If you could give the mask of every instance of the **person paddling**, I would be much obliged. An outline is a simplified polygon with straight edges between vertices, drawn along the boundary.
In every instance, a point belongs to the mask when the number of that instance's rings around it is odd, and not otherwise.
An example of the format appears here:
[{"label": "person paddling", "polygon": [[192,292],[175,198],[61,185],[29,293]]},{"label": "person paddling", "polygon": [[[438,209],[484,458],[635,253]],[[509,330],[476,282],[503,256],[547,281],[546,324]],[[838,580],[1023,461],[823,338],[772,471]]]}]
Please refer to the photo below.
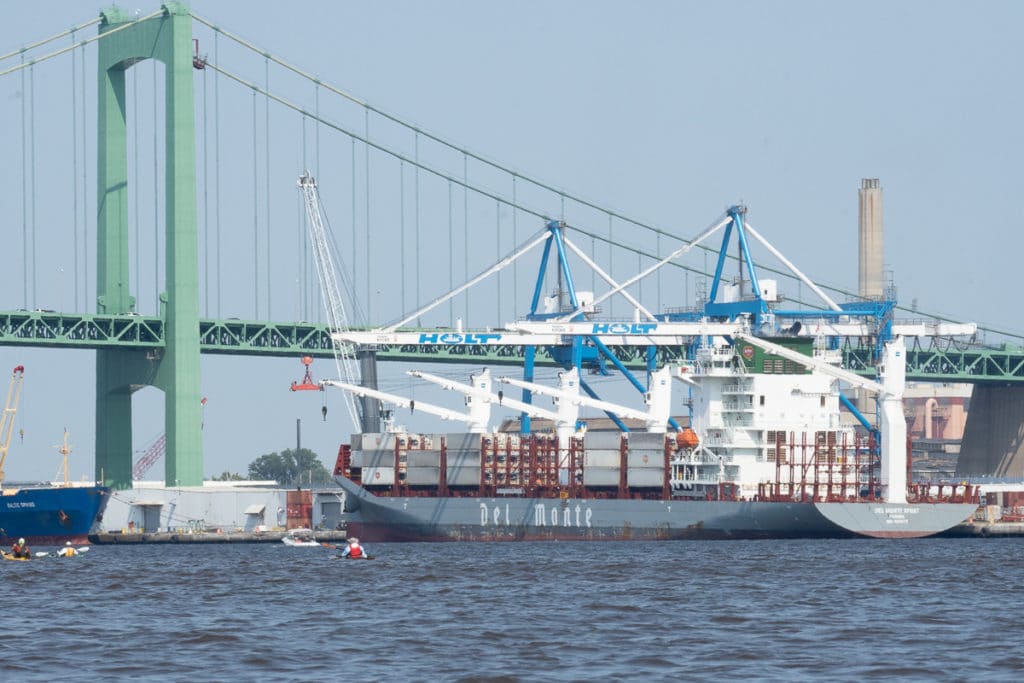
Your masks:
[{"label": "person paddling", "polygon": [[73,557],[78,554],[77,550],[72,546],[70,541],[66,542],[66,546],[57,553],[58,557]]},{"label": "person paddling", "polygon": [[16,558],[22,558],[27,559],[31,557],[31,552],[26,543],[24,538],[20,538],[12,547],[12,555]]},{"label": "person paddling", "polygon": [[341,557],[349,559],[366,559],[369,557],[365,548],[359,544],[359,539],[354,537],[348,540],[348,545],[342,552]]}]

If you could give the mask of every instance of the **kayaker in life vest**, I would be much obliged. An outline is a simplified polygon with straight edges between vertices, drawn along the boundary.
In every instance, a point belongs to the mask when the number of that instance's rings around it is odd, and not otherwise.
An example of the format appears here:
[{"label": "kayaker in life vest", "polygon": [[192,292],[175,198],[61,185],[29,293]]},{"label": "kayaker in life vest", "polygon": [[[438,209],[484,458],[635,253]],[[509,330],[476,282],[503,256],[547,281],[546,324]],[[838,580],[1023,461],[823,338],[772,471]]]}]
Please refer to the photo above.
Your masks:
[{"label": "kayaker in life vest", "polygon": [[362,559],[368,556],[366,549],[360,545],[357,538],[352,538],[348,540],[348,545],[342,552],[342,557],[350,559]]},{"label": "kayaker in life vest", "polygon": [[58,557],[72,557],[78,554],[75,548],[73,548],[70,541],[67,541],[65,547],[58,552]]},{"label": "kayaker in life vest", "polygon": [[31,552],[26,543],[24,538],[20,538],[12,547],[12,555],[16,558],[31,558]]}]

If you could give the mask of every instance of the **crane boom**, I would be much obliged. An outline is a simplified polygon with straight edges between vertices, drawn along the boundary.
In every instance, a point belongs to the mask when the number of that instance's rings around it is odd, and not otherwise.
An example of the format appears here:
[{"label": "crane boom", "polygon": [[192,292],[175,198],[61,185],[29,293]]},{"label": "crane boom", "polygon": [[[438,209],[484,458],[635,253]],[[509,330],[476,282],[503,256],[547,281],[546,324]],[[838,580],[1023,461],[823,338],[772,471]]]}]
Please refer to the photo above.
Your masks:
[{"label": "crane boom", "polygon": [[[309,224],[310,240],[320,286],[328,319],[327,321],[332,334],[332,345],[338,376],[348,384],[358,384],[358,376],[357,365],[352,344],[341,342],[335,335],[349,331],[349,323],[338,282],[337,275],[329,247],[315,179],[307,172],[299,178],[298,184],[302,191]],[[346,392],[346,407],[355,429],[361,429],[361,412],[352,394]]]},{"label": "crane boom", "polygon": [[[472,386],[419,371],[406,371],[411,376],[431,382],[438,385],[444,389],[464,393],[467,397],[480,399],[484,403],[495,404],[524,412],[531,416],[557,421],[560,417],[555,413],[537,406],[494,394],[482,386]],[[484,369],[480,375],[474,376],[474,383],[479,382],[483,385],[489,385],[489,369]]]},{"label": "crane boom", "polygon": [[323,384],[339,388],[352,395],[370,397],[400,407],[407,407],[411,409],[417,409],[445,420],[462,421],[468,424],[471,433],[485,433],[487,424],[480,425],[471,415],[454,411],[427,403],[417,401],[400,396],[348,383],[331,380],[323,380]]},{"label": "crane boom", "polygon": [[3,412],[0,416],[0,483],[4,482],[4,465],[8,451],[23,380],[24,367],[21,365],[14,367]]},{"label": "crane boom", "polygon": [[647,412],[637,410],[605,401],[578,395],[578,375],[575,368],[559,374],[566,380],[563,384],[576,390],[557,389],[543,385],[507,377],[499,377],[496,381],[527,389],[535,393],[550,396],[561,402],[566,402],[576,405],[595,408],[624,417],[643,420],[652,431],[664,431],[670,409],[670,368],[666,367],[652,375],[652,390],[646,399],[651,409]]}]

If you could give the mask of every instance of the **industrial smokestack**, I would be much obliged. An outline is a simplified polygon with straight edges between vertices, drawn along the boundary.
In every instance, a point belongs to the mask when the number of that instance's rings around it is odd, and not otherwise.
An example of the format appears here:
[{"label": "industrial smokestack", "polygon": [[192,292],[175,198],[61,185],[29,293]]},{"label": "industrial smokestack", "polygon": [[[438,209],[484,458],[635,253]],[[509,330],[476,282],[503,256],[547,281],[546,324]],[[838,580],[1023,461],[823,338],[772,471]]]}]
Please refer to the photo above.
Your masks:
[{"label": "industrial smokestack", "polygon": [[878,179],[864,178],[859,193],[859,294],[861,298],[880,299],[884,296],[883,273],[883,230],[882,207],[882,190]]}]

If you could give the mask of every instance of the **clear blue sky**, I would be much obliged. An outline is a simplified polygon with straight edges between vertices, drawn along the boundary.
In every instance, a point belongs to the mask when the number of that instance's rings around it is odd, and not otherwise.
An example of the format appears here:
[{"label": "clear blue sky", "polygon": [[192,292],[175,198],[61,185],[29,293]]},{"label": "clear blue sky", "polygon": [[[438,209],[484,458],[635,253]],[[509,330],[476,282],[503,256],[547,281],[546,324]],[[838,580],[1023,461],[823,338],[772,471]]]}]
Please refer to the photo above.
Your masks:
[{"label": "clear blue sky", "polygon": [[[194,12],[373,104],[494,160],[684,237],[694,236],[733,202],[748,204],[750,222],[814,280],[856,290],[857,189],[862,177],[880,177],[884,189],[885,265],[893,271],[900,304],[1021,333],[1013,285],[1021,245],[1020,164],[1024,46],[1018,38],[1024,6],[1014,2],[718,2],[317,3],[190,2]],[[206,396],[205,472],[241,471],[259,454],[294,446],[295,418],[303,418],[303,444],[317,451],[327,466],[348,429],[335,395],[327,423],[320,420],[318,397],[291,395],[285,388],[302,375],[299,362],[203,357],[203,391]],[[0,369],[24,363],[29,370],[7,473],[11,479],[53,476],[63,426],[69,426],[76,447],[72,472],[91,474],[93,458],[93,354],[2,348]],[[0,276],[0,310],[22,308],[22,104],[19,75],[0,78],[3,159],[0,164],[7,269]],[[74,297],[67,255],[55,256],[68,235],[59,226],[71,210],[71,183],[48,177],[36,179],[39,293],[31,307],[62,308]],[[3,53],[87,20],[100,9],[83,2],[57,1],[42,5],[8,2],[0,35]],[[69,155],[47,126],[69,124],[70,61],[49,71],[39,66],[35,84],[38,157]],[[161,398],[154,389],[137,394],[135,434],[139,447],[160,433]],[[222,203],[225,224],[251,224],[251,177],[241,175]],[[349,157],[325,147],[320,160],[325,175],[347,168]],[[294,151],[274,150],[273,164],[291,179],[298,162]],[[377,304],[384,319],[398,316],[397,292],[385,290]],[[344,199],[330,197],[332,225],[343,228],[348,209]],[[253,111],[242,107],[223,137],[252,126]],[[402,367],[383,369],[389,389],[408,387]],[[155,294],[145,275],[139,291],[141,311],[150,312]],[[234,64],[226,53],[223,62],[262,82],[261,64]],[[446,252],[448,234],[442,229],[423,247]],[[292,193],[285,195],[283,214],[283,223],[297,215]],[[284,291],[274,319],[285,319],[293,294]],[[419,428],[445,432],[454,426],[423,422]],[[224,310],[223,316],[251,317],[252,310]],[[86,86],[95,91],[94,69],[87,70]],[[244,141],[231,154],[248,159]],[[521,237],[539,226],[520,226]]]}]

